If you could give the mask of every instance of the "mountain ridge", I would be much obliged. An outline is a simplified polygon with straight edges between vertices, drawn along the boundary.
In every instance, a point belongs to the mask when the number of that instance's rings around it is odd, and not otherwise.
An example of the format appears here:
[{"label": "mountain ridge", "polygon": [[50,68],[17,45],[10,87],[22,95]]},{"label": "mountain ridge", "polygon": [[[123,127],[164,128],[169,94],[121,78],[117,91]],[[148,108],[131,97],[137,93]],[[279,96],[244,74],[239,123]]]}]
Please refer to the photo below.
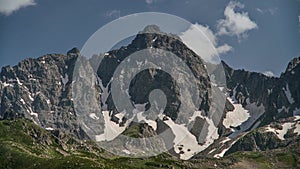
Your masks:
[{"label": "mountain ridge", "polygon": [[[78,49],[74,48],[67,52],[67,55],[55,54],[46,55],[36,59],[26,59],[13,67],[9,66],[3,67],[0,76],[1,83],[0,84],[0,119],[15,119],[19,117],[24,117],[30,119],[38,125],[50,131],[56,131],[59,133],[64,133],[78,139],[87,139],[88,137],[83,129],[76,121],[77,116],[73,106],[72,96],[73,70],[76,60],[81,52]],[[218,136],[210,140],[210,144],[204,150],[200,151],[192,150],[192,152],[201,155],[209,155],[213,157],[221,157],[225,155],[227,151],[231,153],[244,150],[237,146],[245,144],[239,138],[246,138],[248,133],[258,127],[263,127],[279,120],[299,115],[300,101],[299,79],[296,75],[300,74],[299,58],[291,61],[288,66],[287,71],[280,77],[268,77],[260,73],[251,72],[243,70],[235,70],[231,68],[222,60],[222,66],[224,67],[227,85],[225,92],[227,99],[225,107],[226,109],[220,123],[217,124],[213,121],[206,126],[208,131],[209,127],[216,129]],[[138,35],[129,46],[108,52],[102,64],[96,71],[102,81],[103,87],[98,86],[99,93],[96,94],[101,105],[107,104],[108,109],[113,112],[110,117],[112,121],[121,127],[125,123],[126,119],[119,119],[115,116],[119,113],[115,108],[111,97],[109,95],[105,103],[100,99],[103,92],[108,89],[108,85],[113,72],[118,65],[120,61],[124,60],[129,54],[141,49],[149,47],[167,49],[171,51],[176,49],[178,55],[185,59],[199,79],[199,86],[202,86],[201,97],[204,101],[202,105],[202,112],[197,121],[198,125],[203,127],[209,118],[203,115],[210,103],[206,95],[206,87],[209,87],[209,80],[204,68],[205,64],[191,51],[176,39],[169,38],[163,35],[147,33]],[[142,103],[147,102],[147,97],[138,97],[139,91],[149,92],[149,90],[142,90],[138,89],[129,91],[133,94],[136,103]],[[169,113],[165,114],[172,118],[173,114],[179,103],[176,95],[171,94],[167,97],[173,98],[174,107],[169,107]],[[192,129],[191,137],[196,137],[196,144],[207,141],[209,134],[216,134],[206,132],[207,136],[202,140],[198,140],[199,128]],[[184,157],[184,153],[188,154],[190,148],[175,147],[173,151],[178,151],[180,157]],[[150,77],[147,71],[139,77]],[[156,80],[153,78],[146,86],[151,88],[150,83]],[[271,132],[270,137],[277,137],[276,133]],[[175,83],[171,81],[166,83],[171,86]],[[286,132],[290,131],[292,126],[289,126]],[[298,122],[295,122],[296,129],[298,129]],[[233,121],[237,116],[239,120]],[[137,80],[135,84],[139,84]],[[272,131],[277,129],[269,129]]]}]

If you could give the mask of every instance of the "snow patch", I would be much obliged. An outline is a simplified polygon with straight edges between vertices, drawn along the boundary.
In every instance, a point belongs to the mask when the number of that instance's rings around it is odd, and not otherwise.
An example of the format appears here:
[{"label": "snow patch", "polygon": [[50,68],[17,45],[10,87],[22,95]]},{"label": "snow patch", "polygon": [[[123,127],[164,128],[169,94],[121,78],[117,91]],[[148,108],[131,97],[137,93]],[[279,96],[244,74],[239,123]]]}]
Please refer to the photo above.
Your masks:
[{"label": "snow patch", "polygon": [[[203,145],[199,145],[197,140],[195,136],[192,134],[190,132],[186,126],[185,124],[178,124],[174,123],[171,119],[167,117],[167,118],[169,120],[163,120],[165,124],[169,126],[175,137],[173,141],[174,145],[174,151],[179,154],[181,159],[186,160],[190,159],[195,154],[204,150],[210,145],[214,142],[214,140],[218,138],[219,136],[217,132],[217,129],[211,119],[202,116],[200,111],[196,111],[190,120],[194,119],[198,116],[205,119],[208,124],[208,131],[206,139],[204,144]],[[162,118],[165,117],[161,112],[159,115],[160,119],[164,119]],[[183,152],[185,153],[180,153]]]},{"label": "snow patch", "polygon": [[19,78],[16,78],[16,80],[19,86],[22,86],[24,84],[20,82]]},{"label": "snow patch", "polygon": [[24,106],[26,104],[23,98],[21,98],[20,101]]},{"label": "snow patch", "polygon": [[102,113],[104,117],[104,126],[105,124],[104,132],[103,134],[97,135],[95,137],[96,141],[110,141],[114,139],[118,136],[123,132],[125,131],[126,127],[131,120],[128,120],[124,126],[122,127],[118,126],[120,125],[112,121],[111,120],[110,112],[108,111],[102,111]]},{"label": "snow patch", "polygon": [[221,143],[223,144],[231,140],[229,137],[226,137],[225,139],[220,142]]},{"label": "snow patch", "polygon": [[210,154],[216,150],[216,148],[215,148],[211,150],[207,153]]},{"label": "snow patch", "polygon": [[296,123],[295,126],[294,133],[297,133],[295,134],[300,135],[300,124],[298,123]]},{"label": "snow patch", "polygon": [[50,127],[46,127],[48,128],[44,128],[49,131],[53,131],[54,129]]},{"label": "snow patch", "polygon": [[66,72],[64,77],[62,77],[62,82],[64,86],[65,87],[69,80],[69,78],[67,73]]},{"label": "snow patch", "polygon": [[259,118],[263,115],[265,111],[265,106],[264,108],[263,104],[259,104],[261,105],[259,106],[258,107],[256,102],[252,102],[254,103],[250,103],[244,107],[246,108],[244,109],[248,110],[249,116],[249,118],[240,125],[239,126],[240,129],[235,129],[235,131],[228,137],[233,138],[245,131],[249,129],[250,129],[251,126],[256,123]]},{"label": "snow patch", "polygon": [[155,130],[157,129],[157,125],[156,121],[146,119],[145,115],[144,117],[143,114],[145,112],[138,112],[136,115],[138,122],[144,122],[148,124],[150,126]]},{"label": "snow patch", "polygon": [[300,120],[300,115],[295,115],[297,116],[293,116],[295,117],[294,121]]},{"label": "snow patch", "polygon": [[288,130],[292,128],[293,123],[285,123],[282,125],[282,129],[276,129],[269,126],[267,126],[265,131],[268,132],[272,132],[277,135],[278,138],[282,140],[285,140],[284,136],[287,132]]},{"label": "snow patch", "polygon": [[128,150],[125,149],[121,151],[125,153],[127,154],[131,154],[132,153]]},{"label": "snow patch", "polygon": [[47,104],[50,105],[51,103],[52,102],[48,99],[46,99]]},{"label": "snow patch", "polygon": [[294,99],[293,99],[290,91],[289,88],[288,84],[286,84],[286,88],[284,89],[283,87],[283,89],[288,100],[290,104],[293,104],[294,103]]},{"label": "snow patch", "polygon": [[89,117],[95,120],[99,120],[99,118],[95,113],[91,113],[90,115],[89,113]]},{"label": "snow patch", "polygon": [[31,95],[31,93],[28,93],[28,98],[32,101],[34,101],[34,99]]},{"label": "snow patch", "polygon": [[5,87],[13,87],[13,84],[7,83],[5,82],[1,84]]},{"label": "snow patch", "polygon": [[248,110],[244,109],[241,104],[237,104],[232,100],[233,99],[228,97],[227,99],[233,104],[235,110],[227,112],[226,117],[223,121],[223,125],[227,128],[234,127],[236,127],[240,125],[248,119],[249,119],[250,116]]},{"label": "snow patch", "polygon": [[238,139],[234,141],[230,144],[230,146],[225,149],[224,149],[219,153],[214,155],[215,158],[220,158],[224,156],[225,154],[232,146],[233,145],[237,142],[235,141],[238,141]]},{"label": "snow patch", "polygon": [[156,37],[151,41],[154,42],[157,40],[157,37]]}]

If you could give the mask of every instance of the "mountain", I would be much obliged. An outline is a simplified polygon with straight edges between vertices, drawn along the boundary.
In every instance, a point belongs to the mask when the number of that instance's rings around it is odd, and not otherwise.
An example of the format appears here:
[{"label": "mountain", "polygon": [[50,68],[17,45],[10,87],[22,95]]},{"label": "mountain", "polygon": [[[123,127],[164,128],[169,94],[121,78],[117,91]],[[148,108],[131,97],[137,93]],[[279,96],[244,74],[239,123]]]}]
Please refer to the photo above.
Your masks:
[{"label": "mountain", "polygon": [[[119,133],[136,138],[144,138],[158,136],[165,131],[169,132],[169,138],[162,138],[153,144],[147,140],[139,145],[143,147],[151,144],[154,151],[158,147],[171,148],[168,153],[181,159],[192,161],[183,163],[188,166],[200,167],[203,159],[210,158],[204,164],[212,164],[218,158],[222,157],[216,165],[223,166],[237,165],[235,161],[223,162],[229,159],[236,158],[243,166],[246,159],[242,160],[238,153],[245,151],[261,152],[253,156],[264,159],[271,156],[270,152],[281,153],[294,160],[292,166],[298,166],[299,156],[297,149],[300,131],[299,117],[300,113],[300,58],[295,58],[289,63],[285,72],[279,77],[269,77],[259,73],[233,69],[224,62],[218,65],[212,65],[206,63],[183,43],[177,36],[160,32],[159,28],[151,26],[138,34],[130,44],[104,54],[96,55],[89,59],[81,58],[79,50],[75,48],[64,54],[48,54],[36,59],[26,59],[15,66],[7,66],[2,68],[0,75],[0,117],[7,126],[17,126],[21,133],[29,136],[29,140],[47,149],[38,150],[58,153],[59,157],[67,152],[67,156],[73,159],[87,159],[82,154],[78,156],[77,152],[82,151],[76,147],[82,144],[82,139],[90,142],[82,147],[89,147],[96,141],[104,141],[109,138],[102,135],[118,139],[122,144],[110,147],[124,151],[124,156],[130,152],[143,153],[136,147],[128,147],[130,140],[118,137]],[[161,50],[172,52],[184,62],[194,75],[199,93],[194,93],[191,87],[193,83],[189,81],[188,76],[181,76],[177,79],[173,79],[170,75],[159,69],[146,69],[134,76],[134,71],[126,73],[134,78],[129,82],[120,81],[120,86],[129,86],[128,90],[120,90],[121,96],[130,95],[133,105],[124,108],[126,114],[118,109],[111,94],[112,80],[114,73],[123,62],[130,62],[127,57],[145,48],[145,55],[150,55]],[[159,89],[164,92],[166,99],[166,108],[157,116],[143,116],[143,112],[159,111],[163,103],[155,104],[151,98],[151,92],[155,89]],[[106,163],[110,156],[105,150],[85,148],[84,153],[93,151],[94,155],[88,161],[93,161],[100,156],[107,159],[96,163]],[[33,158],[37,156],[32,145],[26,148],[27,140],[22,140],[17,144],[23,144],[23,148],[15,153],[25,152]],[[220,69],[224,70],[226,81],[226,88],[211,78],[219,76]],[[136,67],[149,64],[158,65],[155,61],[150,59],[146,61],[136,59]],[[75,93],[86,87],[92,92],[90,97],[84,97]],[[75,77],[77,59],[82,59],[81,65],[84,69],[78,69],[83,77]],[[1,144],[9,147],[5,152],[15,143],[11,142],[6,137],[1,140]],[[80,114],[78,110],[94,110],[94,105],[99,105],[98,111],[85,114]],[[92,103],[90,107],[78,108],[79,101],[86,103]],[[30,124],[31,128],[28,133],[23,126],[30,122],[25,119],[32,121],[35,125]],[[224,104],[216,102],[211,98],[212,93],[216,93],[217,100],[224,100]],[[187,90],[180,94],[179,81],[184,81],[183,85]],[[182,96],[200,97],[197,101],[187,99],[181,100]],[[85,75],[92,69],[96,72],[95,77],[91,78]],[[172,67],[174,72],[187,72],[181,67]],[[82,80],[86,82],[82,87],[73,82]],[[169,65],[177,65],[175,60],[167,60]],[[265,163],[277,163],[280,155],[273,160]],[[176,159],[167,155],[171,161],[177,164]],[[50,154],[46,159],[58,159]],[[166,59],[169,53],[160,53]],[[92,129],[83,124],[95,125]],[[95,63],[103,58],[99,66]],[[69,140],[75,144],[68,145]],[[111,132],[112,127],[117,133]],[[7,134],[10,130],[1,132]],[[183,114],[180,106],[184,107]],[[206,68],[214,70],[208,72]],[[105,125],[96,127],[100,123]],[[213,114],[211,109],[218,113]],[[136,118],[133,112],[138,113]],[[123,68],[129,70],[129,66]],[[92,83],[93,89],[89,88]],[[55,146],[61,147],[56,150]]]}]

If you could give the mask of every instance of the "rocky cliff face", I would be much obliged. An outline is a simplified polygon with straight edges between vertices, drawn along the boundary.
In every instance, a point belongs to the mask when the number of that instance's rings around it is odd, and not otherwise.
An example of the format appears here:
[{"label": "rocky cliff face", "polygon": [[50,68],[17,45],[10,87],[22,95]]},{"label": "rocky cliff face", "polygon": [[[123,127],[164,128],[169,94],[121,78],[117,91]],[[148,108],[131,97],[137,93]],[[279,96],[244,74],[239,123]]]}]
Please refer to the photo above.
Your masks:
[{"label": "rocky cliff face", "polygon": [[[210,155],[218,157],[238,151],[256,151],[270,149],[274,149],[280,147],[284,147],[299,139],[299,123],[297,120],[299,116],[299,109],[300,105],[299,98],[300,87],[299,68],[300,70],[299,58],[295,58],[289,63],[285,72],[279,77],[269,77],[262,74],[243,70],[235,70],[231,68],[224,62],[222,62],[226,73],[227,85],[227,92],[228,100],[230,100],[231,104],[227,103],[227,107],[223,122],[227,136],[225,135],[225,139],[212,145],[208,150],[204,152],[208,153],[210,149]],[[238,125],[233,125],[239,121],[240,121]]]},{"label": "rocky cliff face", "polygon": [[[243,70],[235,70],[229,67],[226,63],[222,62],[225,72],[227,84],[227,89],[211,82],[204,62],[193,51],[189,49],[175,36],[162,33],[157,29],[148,29],[137,35],[130,45],[108,52],[96,70],[97,76],[100,80],[95,83],[97,91],[95,95],[103,112],[98,112],[102,118],[107,116],[108,120],[102,123],[108,123],[117,128],[122,133],[137,137],[147,137],[159,134],[163,129],[168,128],[172,131],[172,142],[181,135],[188,136],[179,144],[175,144],[172,153],[186,160],[199,152],[198,156],[205,155],[219,157],[239,150],[263,150],[286,146],[290,141],[298,138],[300,126],[297,121],[289,119],[300,114],[300,70],[299,57],[290,62],[285,72],[279,77],[269,77],[259,73],[250,72]],[[65,55],[57,54],[49,54],[36,59],[27,59],[14,66],[3,67],[0,76],[0,119],[14,119],[20,117],[30,119],[38,125],[55,133],[66,133],[80,139],[88,137],[77,121],[78,116],[75,111],[72,94],[73,72],[76,60],[79,56],[79,50],[74,48]],[[200,100],[197,105],[197,111],[191,116],[192,128],[178,124],[173,123],[177,117],[179,108],[181,104],[179,90],[175,80],[167,74],[160,70],[155,70],[155,77],[152,70],[145,70],[136,75],[132,81],[127,92],[131,96],[132,102],[136,108],[142,111],[146,111],[152,106],[149,96],[153,89],[161,89],[165,93],[167,100],[167,107],[163,110],[163,119],[148,119],[142,116],[142,125],[130,124],[126,127],[126,122],[130,117],[123,118],[116,108],[110,94],[111,81],[114,72],[121,62],[126,61],[126,57],[138,51],[147,48],[156,48],[169,51],[181,58],[188,66],[197,79]],[[218,94],[227,98],[224,113],[220,122],[209,115],[209,108],[212,104],[210,98],[211,90],[218,90]],[[94,56],[88,62],[93,68],[98,56]],[[89,120],[96,120],[100,117],[95,114],[88,114]],[[261,128],[256,132],[250,132],[256,128]],[[177,132],[179,127],[184,133]],[[180,68],[174,69],[181,72]],[[283,119],[288,121],[279,121]]]},{"label": "rocky cliff face", "polygon": [[77,57],[77,53],[68,52],[68,55],[55,54],[51,54],[43,56],[37,59],[27,59],[21,62],[17,65],[13,67],[9,66],[3,67],[0,76],[1,80],[0,85],[1,106],[0,109],[1,111],[0,116],[4,119],[11,119],[19,117],[24,117],[32,120],[40,126],[49,130],[60,129],[68,129],[64,131],[75,135],[80,138],[84,137],[84,133],[79,128],[75,121],[76,117],[74,113],[72,100],[71,97],[71,88],[73,68]]}]

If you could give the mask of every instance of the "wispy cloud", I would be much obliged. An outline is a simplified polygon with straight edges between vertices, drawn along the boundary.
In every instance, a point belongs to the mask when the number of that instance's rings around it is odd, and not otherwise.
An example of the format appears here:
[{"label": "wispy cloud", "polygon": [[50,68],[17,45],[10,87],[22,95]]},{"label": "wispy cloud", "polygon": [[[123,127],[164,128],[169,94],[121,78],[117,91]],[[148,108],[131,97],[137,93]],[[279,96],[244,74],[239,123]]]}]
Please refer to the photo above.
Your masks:
[{"label": "wispy cloud", "polygon": [[15,11],[20,10],[18,9],[23,8],[29,6],[36,5],[35,1],[33,0],[0,0],[0,13],[1,13],[8,16],[9,15],[13,13]]},{"label": "wispy cloud", "polygon": [[262,14],[268,14],[275,15],[278,9],[279,8],[270,8],[266,9],[256,8],[257,11]]},{"label": "wispy cloud", "polygon": [[220,61],[218,56],[221,54],[224,54],[232,50],[233,48],[227,44],[224,44],[220,46],[218,45],[217,38],[213,32],[208,26],[204,26],[200,24],[197,23],[192,25],[191,24],[190,28],[181,34],[180,37],[183,41],[183,42],[203,59],[207,62],[213,63],[217,63]]},{"label": "wispy cloud", "polygon": [[151,4],[155,1],[153,0],[146,0],[144,1],[148,4]]},{"label": "wispy cloud", "polygon": [[119,10],[114,9],[114,10],[107,11],[105,15],[107,17],[119,18],[121,14],[121,11]]},{"label": "wispy cloud", "polygon": [[[300,27],[300,14],[298,17],[299,29]],[[299,31],[300,33],[300,28]]]},{"label": "wispy cloud", "polygon": [[247,12],[238,12],[234,10],[237,8],[243,9],[244,5],[240,3],[235,1],[231,1],[227,6],[225,9],[224,13],[225,19],[222,19],[217,21],[218,35],[222,35],[237,36],[240,40],[240,38],[247,37],[247,32],[253,29],[257,29],[258,27],[256,23],[250,19]]}]

